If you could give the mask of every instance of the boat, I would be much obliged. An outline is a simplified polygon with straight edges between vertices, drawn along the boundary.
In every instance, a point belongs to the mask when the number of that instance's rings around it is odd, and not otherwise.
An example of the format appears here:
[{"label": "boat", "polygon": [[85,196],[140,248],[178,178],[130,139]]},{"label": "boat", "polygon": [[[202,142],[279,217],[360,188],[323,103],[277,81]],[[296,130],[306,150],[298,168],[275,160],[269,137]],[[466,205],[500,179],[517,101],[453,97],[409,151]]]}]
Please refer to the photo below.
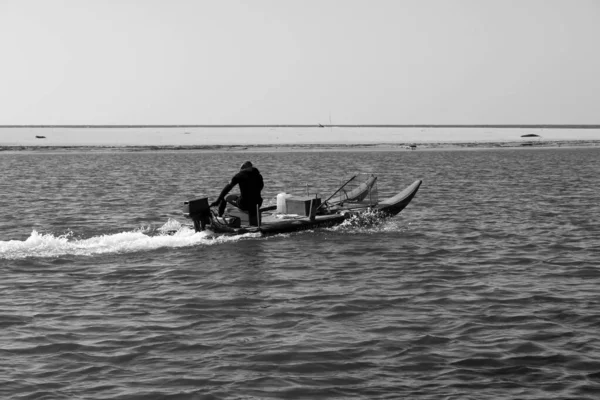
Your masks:
[{"label": "boat", "polygon": [[[210,208],[208,198],[203,198],[185,201],[183,209],[184,216],[192,220],[195,231],[209,230],[216,234],[231,234],[260,233],[264,235],[270,235],[307,230],[338,225],[351,218],[368,213],[374,213],[383,218],[393,217],[401,212],[414,198],[422,183],[420,178],[394,195],[381,201],[377,197],[377,176],[371,175],[357,183],[356,174],[323,202],[317,195],[308,195],[300,196],[283,193],[277,194],[277,204],[257,209],[255,213],[248,213],[228,204],[223,216],[218,216],[216,212]],[[351,182],[356,186],[348,191]]]}]

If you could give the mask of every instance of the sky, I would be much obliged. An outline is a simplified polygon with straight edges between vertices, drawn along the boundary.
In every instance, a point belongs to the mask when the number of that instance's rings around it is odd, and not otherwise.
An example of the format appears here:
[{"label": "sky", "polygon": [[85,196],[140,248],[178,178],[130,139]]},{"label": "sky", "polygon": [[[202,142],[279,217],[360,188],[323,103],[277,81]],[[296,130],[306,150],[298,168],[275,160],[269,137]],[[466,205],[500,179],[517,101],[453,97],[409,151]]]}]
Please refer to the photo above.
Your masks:
[{"label": "sky", "polygon": [[600,36],[600,0],[312,0],[292,1],[270,0],[187,0],[0,0],[0,125],[125,124],[315,124],[319,123],[350,124],[600,124],[600,53],[597,49]]}]

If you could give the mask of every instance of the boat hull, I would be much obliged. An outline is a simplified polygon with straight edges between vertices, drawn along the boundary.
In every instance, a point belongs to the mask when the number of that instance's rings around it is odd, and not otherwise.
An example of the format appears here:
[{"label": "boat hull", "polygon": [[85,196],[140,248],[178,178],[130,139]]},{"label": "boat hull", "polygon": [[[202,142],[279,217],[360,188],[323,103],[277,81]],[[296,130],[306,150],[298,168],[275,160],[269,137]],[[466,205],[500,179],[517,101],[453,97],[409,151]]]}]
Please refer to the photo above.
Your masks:
[{"label": "boat hull", "polygon": [[250,226],[232,227],[222,223],[216,218],[212,218],[210,224],[207,228],[216,233],[240,234],[247,233],[260,233],[265,235],[269,235],[294,232],[338,225],[355,215],[359,215],[368,211],[375,211],[379,212],[386,217],[391,217],[396,215],[402,211],[414,198],[422,183],[421,179],[416,181],[394,196],[380,202],[374,206],[355,204],[347,204],[332,211],[328,214],[311,217],[296,217],[288,219],[281,219],[275,213],[267,214],[262,217],[260,226]]}]

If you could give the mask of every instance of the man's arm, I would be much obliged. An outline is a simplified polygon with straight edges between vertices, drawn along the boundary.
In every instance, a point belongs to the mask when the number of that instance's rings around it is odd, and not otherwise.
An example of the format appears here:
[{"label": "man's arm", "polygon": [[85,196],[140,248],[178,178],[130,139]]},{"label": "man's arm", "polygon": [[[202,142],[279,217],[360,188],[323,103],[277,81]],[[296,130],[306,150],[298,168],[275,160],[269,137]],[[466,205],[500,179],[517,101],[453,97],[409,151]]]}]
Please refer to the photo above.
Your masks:
[{"label": "man's arm", "polygon": [[231,182],[224,187],[221,193],[215,202],[211,203],[210,207],[216,206],[217,205],[222,201],[223,201],[225,197],[237,183],[234,176],[234,178]]}]

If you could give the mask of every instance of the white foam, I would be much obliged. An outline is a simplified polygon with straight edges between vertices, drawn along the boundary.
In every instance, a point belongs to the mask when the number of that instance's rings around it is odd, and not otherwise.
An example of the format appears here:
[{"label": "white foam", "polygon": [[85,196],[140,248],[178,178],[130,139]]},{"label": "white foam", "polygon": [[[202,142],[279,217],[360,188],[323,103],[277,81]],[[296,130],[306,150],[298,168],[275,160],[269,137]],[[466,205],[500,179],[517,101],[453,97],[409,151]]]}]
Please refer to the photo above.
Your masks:
[{"label": "white foam", "polygon": [[[199,245],[209,245],[240,240],[245,238],[260,237],[260,233],[252,233],[234,236],[216,235],[209,231],[196,232],[188,227],[180,225],[173,234],[160,234],[152,237],[146,233],[148,229],[96,236],[85,239],[74,239],[72,234],[55,236],[51,233],[43,234],[34,230],[26,240],[22,241],[16,240],[0,241],[0,259],[21,259],[31,257],[56,257],[66,255],[87,256],[124,253],[153,250],[161,248],[176,248]],[[168,227],[163,226],[157,230],[160,232],[173,232],[174,223],[170,222]]]},{"label": "white foam", "polygon": [[405,226],[397,219],[386,217],[376,210],[371,210],[355,215],[347,219],[339,225],[328,228],[330,231],[359,234],[383,232],[398,232],[404,230]]}]

